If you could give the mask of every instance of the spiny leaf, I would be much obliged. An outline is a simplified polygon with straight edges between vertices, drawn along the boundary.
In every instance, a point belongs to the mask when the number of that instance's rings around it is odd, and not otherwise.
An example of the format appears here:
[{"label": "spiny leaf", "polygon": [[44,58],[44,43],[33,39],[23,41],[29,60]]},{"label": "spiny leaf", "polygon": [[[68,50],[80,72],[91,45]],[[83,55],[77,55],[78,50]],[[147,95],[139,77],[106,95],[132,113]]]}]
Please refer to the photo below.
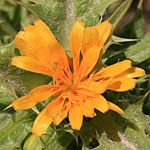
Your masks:
[{"label": "spiny leaf", "polygon": [[41,138],[44,143],[44,145],[43,149],[46,150],[68,150],[73,149],[71,150],[76,150],[76,145],[74,137],[69,133],[64,131],[55,131],[53,130],[55,129],[50,128],[54,131],[51,131],[49,131],[47,135],[43,135]]},{"label": "spiny leaf", "polygon": [[80,20],[84,22],[85,22],[86,26],[90,26],[98,24],[100,21],[100,19],[104,14],[107,8],[113,3],[118,0],[91,0],[93,1],[85,0],[58,0],[53,1],[51,0],[44,0],[46,1],[40,0],[37,1],[33,0],[16,0],[16,2],[27,9],[31,12],[37,17],[35,18],[40,18],[46,22],[57,38],[60,43],[62,44],[65,49],[69,49],[69,45],[68,41],[69,33],[72,27],[76,20]]},{"label": "spiny leaf", "polygon": [[31,135],[25,142],[23,149],[26,150],[42,150],[42,144],[40,140],[41,139],[35,136],[36,135]]},{"label": "spiny leaf", "polygon": [[9,112],[1,112],[0,115],[0,145],[0,150],[7,150],[5,149],[13,150],[19,148],[21,149],[21,144],[29,132],[31,132],[31,125],[34,117],[33,113],[23,111],[25,112],[17,112],[14,117],[13,115],[8,113]]},{"label": "spiny leaf", "polygon": [[8,65],[9,62],[10,64],[10,58],[12,58],[15,54],[15,46],[13,42],[11,43],[6,45],[0,46],[0,68],[2,65],[6,65],[4,66]]}]

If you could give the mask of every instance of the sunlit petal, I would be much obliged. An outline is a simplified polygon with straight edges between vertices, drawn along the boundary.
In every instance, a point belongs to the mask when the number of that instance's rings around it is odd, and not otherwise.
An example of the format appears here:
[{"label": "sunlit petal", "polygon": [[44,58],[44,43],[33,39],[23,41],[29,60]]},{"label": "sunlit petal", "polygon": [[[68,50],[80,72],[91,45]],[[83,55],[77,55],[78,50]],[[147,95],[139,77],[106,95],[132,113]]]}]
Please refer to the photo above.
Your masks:
[{"label": "sunlit petal", "polygon": [[109,106],[106,99],[101,95],[99,95],[99,96],[95,98],[91,98],[90,100],[94,107],[96,109],[103,113],[107,112],[109,110]]},{"label": "sunlit petal", "polygon": [[140,68],[136,67],[133,67],[123,72],[116,77],[126,77],[133,78],[145,76],[146,74],[144,70]]},{"label": "sunlit petal", "polygon": [[82,54],[84,58],[85,54],[87,51],[89,49],[95,45],[97,45],[99,40],[98,36],[98,32],[95,27],[88,27],[85,29],[84,42],[83,40]]},{"label": "sunlit petal", "polygon": [[66,105],[57,113],[56,114],[53,119],[55,119],[53,121],[55,125],[58,125],[67,117],[68,113],[69,109],[68,111],[68,106]]},{"label": "sunlit petal", "polygon": [[125,77],[121,77],[123,78],[116,78],[111,81],[108,86],[108,89],[116,91],[121,91],[119,92],[123,91],[126,91],[131,89],[135,87],[136,83],[136,80],[134,79],[129,78]]},{"label": "sunlit petal", "polygon": [[11,63],[13,65],[19,68],[29,71],[37,73],[39,73],[51,76],[52,75],[51,71],[35,59],[33,57],[29,56],[15,56],[17,57],[13,57]]},{"label": "sunlit petal", "polygon": [[131,68],[132,67],[131,62],[132,61],[126,60],[119,62],[105,68],[96,73],[93,78],[96,80],[97,80],[101,78],[112,77],[116,76],[125,71]]},{"label": "sunlit petal", "polygon": [[81,62],[79,70],[79,74],[82,78],[83,77],[89,74],[92,70],[96,64],[98,60],[100,52],[100,51],[99,47],[95,46],[92,47],[88,50],[83,58],[83,60]]},{"label": "sunlit petal", "polygon": [[90,100],[86,99],[80,99],[79,102],[80,107],[84,116],[93,118],[96,114],[95,114],[93,105],[91,104]]},{"label": "sunlit petal", "polygon": [[55,114],[60,111],[63,106],[64,101],[60,98],[62,97],[58,98],[47,105],[47,107],[43,110],[42,111],[38,116],[34,122],[32,130],[33,134],[35,134],[37,136],[41,136],[46,130],[52,122],[53,119],[52,119]]},{"label": "sunlit petal", "polygon": [[81,126],[82,126],[83,118],[83,114],[80,107],[76,104],[72,104],[70,108],[69,109],[69,119],[72,129],[79,130],[80,130]]},{"label": "sunlit petal", "polygon": [[[21,31],[16,37],[16,38],[15,42],[19,49],[26,55],[32,56],[36,59],[42,64],[51,70],[51,69],[55,63],[61,63],[61,61],[63,65],[62,65],[63,67],[66,66],[68,67],[68,62],[65,50],[62,47],[57,41],[52,33],[45,23],[40,20],[38,20],[35,24],[34,26],[30,25],[28,25],[25,29],[25,31]],[[18,42],[23,41],[22,45]],[[29,49],[29,53],[28,51]]]},{"label": "sunlit petal", "polygon": [[80,50],[81,52],[83,42],[84,32],[84,24],[82,22],[78,21],[77,21],[72,28],[71,32],[70,33],[70,37],[69,41],[70,49],[71,52],[73,57],[73,61],[74,75],[76,75],[79,68]]},{"label": "sunlit petal", "polygon": [[31,98],[35,101],[40,102],[52,96],[54,96],[60,92],[61,91],[61,87],[54,85],[42,85],[38,87],[37,87],[32,90],[31,91],[29,94]]},{"label": "sunlit petal", "polygon": [[33,50],[31,46],[25,41],[23,37],[24,33],[25,32],[21,31],[16,35],[16,37],[14,41],[17,47],[24,55],[29,56],[33,56]]},{"label": "sunlit petal", "polygon": [[12,103],[13,108],[16,110],[24,110],[29,109],[36,105],[37,103],[37,102],[32,100],[30,96],[26,95],[28,96],[24,96],[19,98]]},{"label": "sunlit petal", "polygon": [[18,98],[17,100],[12,103],[12,107],[13,106],[15,110],[22,110],[29,109],[36,105],[37,103],[47,99],[48,98],[55,95],[57,92],[58,94],[59,88],[60,87],[53,85],[44,85],[37,87],[32,90],[31,91],[29,94],[29,95]]},{"label": "sunlit petal", "polygon": [[82,82],[81,81],[79,85],[78,88],[87,90],[88,91],[94,92],[95,93],[99,93],[100,94],[105,92],[106,88],[107,87],[103,86],[105,85],[98,82],[86,81]]},{"label": "sunlit petal", "polygon": [[109,23],[109,21],[105,21],[103,22],[97,26],[96,25],[97,32],[98,30],[99,41],[98,45],[102,45],[103,46],[106,41],[110,35],[110,34],[112,30],[112,24]]},{"label": "sunlit petal", "polygon": [[42,135],[50,125],[52,122],[52,117],[49,116],[46,111],[48,108],[46,107],[38,116],[34,122],[32,129],[32,133],[37,136],[38,136],[38,137]]},{"label": "sunlit petal", "polygon": [[120,114],[123,114],[125,112],[123,110],[116,105],[111,102],[107,101],[109,106],[109,109],[114,111]]}]

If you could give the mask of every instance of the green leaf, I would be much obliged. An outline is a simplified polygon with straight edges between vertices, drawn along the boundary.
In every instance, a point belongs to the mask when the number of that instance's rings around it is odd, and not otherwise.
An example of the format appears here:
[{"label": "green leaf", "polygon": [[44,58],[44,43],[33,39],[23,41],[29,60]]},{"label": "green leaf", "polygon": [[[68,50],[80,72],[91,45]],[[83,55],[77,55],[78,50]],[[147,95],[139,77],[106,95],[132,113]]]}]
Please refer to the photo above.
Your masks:
[{"label": "green leaf", "polygon": [[47,135],[43,135],[41,138],[44,143],[44,150],[68,150],[73,149],[71,150],[76,150],[76,145],[74,137],[68,132],[61,130],[63,131],[55,131],[55,130],[51,128],[52,130],[53,131],[49,131]]},{"label": "green leaf", "polygon": [[39,18],[45,21],[46,22],[56,37],[58,41],[62,44],[65,49],[69,49],[69,34],[72,27],[76,20],[80,20],[84,22],[85,22],[86,26],[92,26],[97,24],[100,22],[100,18],[104,15],[104,13],[109,6],[117,0],[75,0],[54,0],[56,1],[48,0],[37,0],[39,1],[31,0],[16,0],[16,2],[27,9],[31,12],[37,17],[35,18]]},{"label": "green leaf", "polygon": [[119,36],[123,37],[121,36],[128,38],[136,38],[140,39],[144,37],[145,33],[144,28],[144,21],[143,16],[141,10],[142,9],[137,9],[136,13],[134,17],[131,22],[123,27],[120,32],[119,35]]},{"label": "green leaf", "polygon": [[40,138],[36,137],[35,135],[31,135],[25,142],[23,149],[26,150],[42,150],[42,141],[41,143]]},{"label": "green leaf", "polygon": [[18,96],[24,95],[28,93],[32,89],[38,86],[48,84],[51,80],[51,78],[47,76],[41,75],[43,74],[38,74],[30,72],[25,71],[11,66],[10,66],[6,69],[8,70],[4,70],[2,69],[3,72],[1,74],[1,78],[2,82],[6,84],[7,88],[8,86],[9,88],[14,90]]},{"label": "green leaf", "polygon": [[48,150],[71,150],[69,149],[73,150],[76,150],[77,148],[74,137],[68,132],[61,130],[63,131],[55,131],[55,129],[54,129],[50,127],[49,126],[49,130],[44,136],[43,134],[40,138],[33,135],[30,135],[27,139],[24,144],[24,150],[43,150],[41,149]]},{"label": "green leaf", "polygon": [[126,57],[130,59],[135,62],[140,63],[150,58],[150,43],[149,45],[150,38],[150,34],[146,34],[144,38],[139,42],[133,45],[128,48],[127,49],[125,52]]},{"label": "green leaf", "polygon": [[12,103],[13,100],[17,98],[16,94],[13,88],[7,84],[6,83],[5,81],[0,78],[0,110],[5,108]]},{"label": "green leaf", "polygon": [[75,8],[76,18],[85,22],[87,26],[90,26],[95,25],[99,22],[99,18],[103,16],[107,8],[113,3],[117,1],[118,0],[110,0],[112,1],[108,0],[76,0],[75,3]]},{"label": "green leaf", "polygon": [[129,106],[125,112],[124,117],[129,118],[130,118],[130,121],[134,122],[137,126],[138,127],[138,131],[136,131],[130,128],[127,128],[125,132],[125,138],[129,141],[134,144],[137,149],[149,150],[147,149],[149,149],[150,141],[149,137],[145,134],[145,130],[148,125],[149,125],[150,121],[150,117],[143,114],[145,113],[142,112],[143,102],[145,100],[145,96],[142,96],[144,97],[140,99],[136,104],[132,105]]},{"label": "green leaf", "polygon": [[126,13],[130,7],[132,3],[133,0],[126,0],[120,5],[121,6],[117,8],[115,12],[111,15],[109,19],[110,23],[114,24],[113,25],[113,29],[112,30],[114,31],[120,22],[123,18]]},{"label": "green leaf", "polygon": [[11,42],[14,38],[18,31],[20,31],[21,27],[30,22],[33,20],[32,16],[27,10],[23,8],[19,5],[17,5],[16,0],[0,0],[0,45],[5,44],[7,44]]},{"label": "green leaf", "polygon": [[4,17],[1,16],[0,19],[0,29],[8,34],[12,36],[15,36],[16,32],[15,30]]},{"label": "green leaf", "polygon": [[144,114],[149,115],[150,115],[150,89],[149,92],[146,97],[144,102],[143,109]]},{"label": "green leaf", "polygon": [[26,136],[27,136],[30,131],[31,133],[31,128],[34,117],[35,117],[33,113],[32,112],[22,111],[18,111],[18,112],[13,115],[12,115],[7,112],[1,112],[0,115],[0,146],[0,150],[8,150],[21,149],[21,144]]},{"label": "green leaf", "polygon": [[[40,85],[47,84],[51,81],[50,77],[39,74],[28,72],[25,71],[21,69],[19,69],[15,67],[10,65],[11,61],[11,58],[17,55],[19,55],[19,51],[16,51],[14,43],[13,42],[11,43],[6,45],[0,46],[0,69],[1,73],[0,80],[0,85],[2,85],[1,89],[0,87],[0,92],[3,89],[8,89],[2,92],[4,93],[16,93],[13,91],[16,91],[20,95],[25,94],[35,87]],[[16,94],[12,94],[14,95]]]},{"label": "green leaf", "polygon": [[10,64],[10,58],[14,56],[15,54],[15,46],[13,42],[11,43],[6,45],[0,46],[0,67],[2,67],[2,65],[6,65],[4,66],[8,65],[9,62]]}]

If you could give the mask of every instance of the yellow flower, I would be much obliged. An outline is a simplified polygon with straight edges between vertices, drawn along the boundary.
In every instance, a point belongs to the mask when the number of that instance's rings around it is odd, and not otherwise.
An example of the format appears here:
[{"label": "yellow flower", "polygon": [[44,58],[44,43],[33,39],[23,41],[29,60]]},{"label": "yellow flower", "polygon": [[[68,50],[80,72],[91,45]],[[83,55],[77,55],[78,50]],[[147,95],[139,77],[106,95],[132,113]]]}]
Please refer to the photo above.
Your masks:
[{"label": "yellow flower", "polygon": [[[97,62],[103,47],[111,32],[112,26],[108,21],[106,21],[94,27],[89,27],[85,28],[83,23],[79,21],[75,23],[70,33],[70,39],[69,44],[73,59],[71,59],[61,45],[59,44],[50,30],[40,19],[33,25],[29,25],[22,31],[17,34],[15,39],[15,43],[19,49],[25,56],[17,56],[13,58],[11,64],[23,69],[26,70],[47,75],[52,77],[56,84],[54,85],[43,85],[35,88],[27,95],[17,99],[12,104],[15,110],[23,110],[30,109],[38,103],[43,101],[52,96],[56,97],[53,101],[49,103],[45,109],[40,113],[34,122],[32,132],[37,136],[41,136],[53,121],[54,125],[59,125],[68,115],[72,129],[78,130],[82,127],[83,116],[92,118],[97,114],[93,111],[96,109],[103,113],[107,112],[108,110],[112,110],[122,114],[123,110],[116,105],[106,100],[101,94],[105,92],[108,89],[118,91],[125,91],[135,87],[135,77],[145,76],[145,71],[139,68],[132,67],[131,62],[128,60],[123,61],[97,71],[95,74],[91,73]],[[82,52],[82,59],[80,62],[80,56]]]}]

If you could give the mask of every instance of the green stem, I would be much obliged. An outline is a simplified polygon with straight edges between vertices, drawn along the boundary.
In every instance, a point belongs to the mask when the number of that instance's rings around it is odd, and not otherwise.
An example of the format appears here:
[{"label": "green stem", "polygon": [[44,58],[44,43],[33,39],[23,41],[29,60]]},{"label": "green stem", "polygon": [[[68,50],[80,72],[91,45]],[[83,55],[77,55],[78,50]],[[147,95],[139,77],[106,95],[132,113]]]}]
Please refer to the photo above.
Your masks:
[{"label": "green stem", "polygon": [[113,27],[112,31],[114,31],[123,18],[130,7],[133,1],[134,0],[126,0],[119,6],[121,7],[118,7],[116,11],[111,15],[109,19],[110,23],[114,24],[113,25]]}]

